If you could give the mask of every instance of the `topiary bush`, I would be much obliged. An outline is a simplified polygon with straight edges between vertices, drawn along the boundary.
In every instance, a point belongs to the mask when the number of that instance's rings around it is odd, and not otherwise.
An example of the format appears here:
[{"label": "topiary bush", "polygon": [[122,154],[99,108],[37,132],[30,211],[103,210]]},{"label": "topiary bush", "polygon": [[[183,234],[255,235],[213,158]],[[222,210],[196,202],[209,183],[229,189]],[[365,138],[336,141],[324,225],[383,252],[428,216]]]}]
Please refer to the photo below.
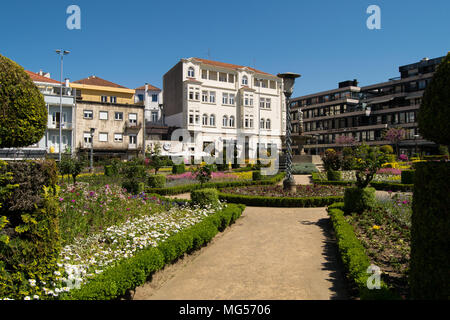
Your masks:
[{"label": "topiary bush", "polygon": [[259,171],[253,171],[252,174],[252,181],[260,181],[262,178],[261,172]]},{"label": "topiary bush", "polygon": [[355,187],[345,188],[344,201],[344,210],[345,214],[357,213],[360,214],[365,210],[373,206],[375,202],[375,188],[369,187],[363,189]]},{"label": "topiary bush", "polygon": [[401,173],[401,183],[404,184],[413,184],[414,178],[415,170],[403,170]]},{"label": "topiary bush", "polygon": [[426,88],[422,98],[422,102],[417,116],[419,131],[422,136],[426,139],[442,145],[449,146],[450,144],[450,126],[449,128],[450,119],[450,51],[437,68],[437,69],[431,81]]},{"label": "topiary bush", "polygon": [[338,171],[331,170],[327,171],[327,177],[328,181],[341,181],[342,177],[342,173],[339,171]]},{"label": "topiary bush", "polygon": [[43,96],[32,80],[22,67],[0,54],[0,148],[6,148],[25,147],[39,142],[43,136],[47,126],[48,114],[45,102]]},{"label": "topiary bush", "polygon": [[207,188],[205,189],[195,190],[191,192],[191,196],[192,204],[197,205],[204,207],[208,205],[214,205],[218,203],[219,202],[219,198],[217,189],[211,188]]},{"label": "topiary bush", "polygon": [[384,145],[380,147],[380,151],[386,154],[393,154],[394,152],[393,147],[390,145]]},{"label": "topiary bush", "polygon": [[323,165],[325,170],[327,171],[331,170],[335,170],[336,171],[341,169],[342,164],[342,160],[338,153],[333,149],[327,149],[324,154],[322,158]]},{"label": "topiary bush", "polygon": [[162,188],[165,186],[166,182],[166,177],[163,175],[150,175],[148,178],[148,183],[149,187],[154,188]]},{"label": "topiary bush", "polygon": [[181,174],[186,172],[186,168],[185,164],[181,164],[177,165],[173,165],[172,168],[172,174]]},{"label": "topiary bush", "polygon": [[428,162],[417,164],[414,181],[413,208],[412,218],[411,237],[410,271],[409,275],[412,298],[417,299],[437,299],[448,300],[450,296],[450,240],[449,236],[450,224],[450,216],[449,212],[450,204],[450,190],[449,186],[450,168],[450,162]]}]

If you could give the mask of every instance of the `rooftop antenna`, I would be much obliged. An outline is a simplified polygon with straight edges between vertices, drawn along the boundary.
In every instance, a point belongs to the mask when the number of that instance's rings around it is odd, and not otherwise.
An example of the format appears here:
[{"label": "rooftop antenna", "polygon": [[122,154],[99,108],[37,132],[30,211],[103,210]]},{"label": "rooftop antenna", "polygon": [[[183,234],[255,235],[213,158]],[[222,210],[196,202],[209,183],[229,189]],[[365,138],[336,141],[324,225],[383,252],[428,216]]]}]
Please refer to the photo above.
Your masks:
[{"label": "rooftop antenna", "polygon": [[207,53],[208,57],[208,60],[211,60],[211,55],[210,48],[208,48],[208,55]]}]

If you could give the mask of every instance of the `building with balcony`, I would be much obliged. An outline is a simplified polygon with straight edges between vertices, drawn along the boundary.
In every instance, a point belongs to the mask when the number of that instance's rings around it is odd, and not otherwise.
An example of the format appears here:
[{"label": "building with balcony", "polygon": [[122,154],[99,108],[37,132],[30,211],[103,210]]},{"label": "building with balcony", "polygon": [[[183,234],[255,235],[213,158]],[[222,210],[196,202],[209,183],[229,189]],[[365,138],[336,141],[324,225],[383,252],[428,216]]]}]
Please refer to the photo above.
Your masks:
[{"label": "building with balcony", "polygon": [[303,116],[303,123],[304,135],[309,138],[303,150],[308,154],[319,154],[330,148],[339,149],[345,146],[342,142],[342,136],[352,137],[356,143],[364,142],[370,145],[383,145],[392,143],[385,140],[383,134],[390,127],[401,127],[405,129],[406,133],[405,139],[399,143],[400,153],[411,155],[418,152],[432,153],[437,151],[437,145],[422,138],[418,130],[417,115],[425,88],[431,80],[437,65],[442,61],[443,57],[432,59],[424,59],[419,62],[399,67],[400,77],[381,83],[359,87],[356,80],[339,83],[339,89],[331,90],[291,99],[293,133],[299,135],[300,109]]},{"label": "building with balcony", "polygon": [[[285,102],[282,90],[282,80],[276,76],[248,67],[197,58],[182,59],[170,70],[163,76],[163,91],[165,123],[169,126],[188,130],[191,142],[185,141],[181,148],[188,159],[198,161],[203,155],[208,155],[211,148],[216,155],[228,145],[234,145],[239,157],[253,160],[258,157],[258,145],[272,146],[281,151],[282,143],[282,138],[285,134],[286,122]],[[204,152],[208,145],[208,152]]]},{"label": "building with balcony", "polygon": [[[57,158],[60,150],[60,126],[61,128],[62,136],[61,153],[68,152],[73,153],[73,141],[75,141],[74,120],[75,98],[71,89],[67,85],[67,81],[65,84],[50,78],[50,74],[42,72],[36,73],[30,71],[26,71],[40,91],[43,94],[48,113],[48,121],[47,128],[44,135],[40,141],[34,145],[24,148],[0,149],[0,159],[14,159],[18,160],[25,159],[37,159],[44,158],[46,155]],[[60,105],[61,101],[60,90],[63,90],[62,99],[62,117],[60,117]]]},{"label": "building with balcony", "polygon": [[[135,90],[133,90],[95,76],[70,83],[70,87],[76,90],[77,102],[76,115],[76,136],[75,145],[78,152],[89,152],[92,146],[95,158],[113,158],[129,159],[143,152],[144,142],[143,124],[144,118],[144,105],[135,104]],[[95,130],[93,135],[91,129]]]}]

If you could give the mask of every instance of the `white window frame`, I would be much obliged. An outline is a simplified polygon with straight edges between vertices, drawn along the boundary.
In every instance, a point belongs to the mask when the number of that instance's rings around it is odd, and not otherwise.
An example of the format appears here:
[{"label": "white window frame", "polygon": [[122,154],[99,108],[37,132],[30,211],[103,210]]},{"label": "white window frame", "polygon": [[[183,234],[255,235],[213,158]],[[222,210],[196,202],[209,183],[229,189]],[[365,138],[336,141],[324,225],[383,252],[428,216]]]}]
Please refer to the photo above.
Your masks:
[{"label": "white window frame", "polygon": [[[99,119],[102,120],[108,120],[108,111],[99,111]],[[106,118],[105,116],[106,114]]]},{"label": "white window frame", "polygon": [[189,67],[188,70],[188,77],[193,78],[195,78],[195,69],[193,67]]},{"label": "white window frame", "polygon": [[103,132],[99,133],[98,140],[99,138],[99,142],[108,142],[108,133],[106,132]]},{"label": "white window frame", "polygon": [[230,116],[229,121],[229,127],[230,127],[234,128],[235,126],[235,118],[234,116]]},{"label": "white window frame", "polygon": [[[123,112],[115,112],[115,116],[114,117],[116,121],[123,121]],[[120,115],[120,119],[118,119],[118,115]]]},{"label": "white window frame", "polygon": [[242,78],[242,85],[244,85],[248,86],[248,77],[244,75]]},{"label": "white window frame", "polygon": [[211,114],[209,117],[209,125],[212,126],[216,126],[216,118],[214,114]]},{"label": "white window frame", "polygon": [[[93,111],[91,110],[85,110],[84,109],[83,114],[84,119],[88,119],[92,120],[94,115]],[[88,114],[90,114],[90,116],[85,116]]]},{"label": "white window frame", "polygon": [[123,134],[121,133],[115,133],[114,136],[114,142],[121,143],[123,142]]},{"label": "white window frame", "polygon": [[214,103],[215,105],[216,101],[216,92],[214,91],[210,91],[209,94],[209,103]]},{"label": "white window frame", "polygon": [[227,105],[229,104],[229,94],[227,93],[223,93],[222,96],[222,104]]}]

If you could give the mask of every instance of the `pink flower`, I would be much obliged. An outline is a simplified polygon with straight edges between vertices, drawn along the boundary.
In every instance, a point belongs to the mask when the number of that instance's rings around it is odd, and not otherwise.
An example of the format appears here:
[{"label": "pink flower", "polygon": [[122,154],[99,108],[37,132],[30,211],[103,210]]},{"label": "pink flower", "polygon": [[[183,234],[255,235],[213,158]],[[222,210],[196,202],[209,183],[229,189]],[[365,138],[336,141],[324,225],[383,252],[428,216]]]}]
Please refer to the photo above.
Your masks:
[{"label": "pink flower", "polygon": [[77,201],[74,199],[70,202],[75,203]]},{"label": "pink flower", "polygon": [[64,201],[64,198],[59,198],[60,203],[61,202]]},{"label": "pink flower", "polygon": [[132,209],[128,208],[125,210],[129,211]]}]

